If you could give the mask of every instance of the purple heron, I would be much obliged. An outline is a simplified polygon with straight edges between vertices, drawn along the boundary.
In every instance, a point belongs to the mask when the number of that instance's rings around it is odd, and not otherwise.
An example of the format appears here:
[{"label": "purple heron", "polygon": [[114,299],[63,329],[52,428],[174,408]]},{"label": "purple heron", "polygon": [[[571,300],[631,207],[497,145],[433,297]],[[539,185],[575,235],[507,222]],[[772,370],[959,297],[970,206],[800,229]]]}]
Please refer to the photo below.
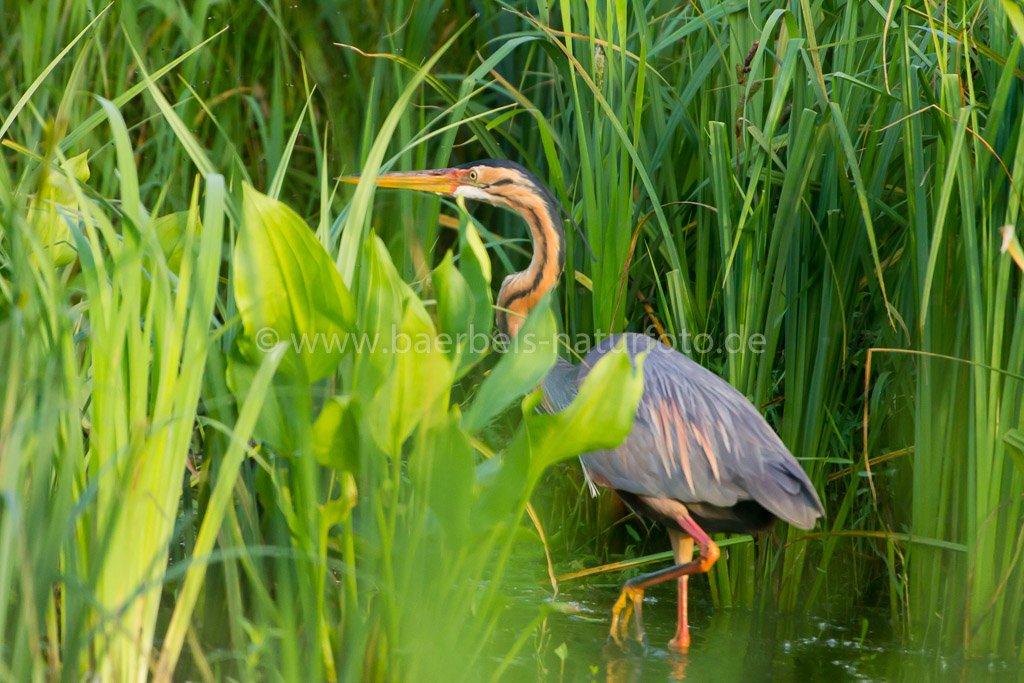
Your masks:
[{"label": "purple heron", "polygon": [[[669,646],[685,650],[690,642],[687,614],[687,582],[690,575],[708,571],[719,557],[719,548],[707,534],[720,532],[754,534],[767,529],[776,518],[808,530],[824,512],[820,499],[801,467],[757,409],[730,384],[676,350],[642,335],[630,333],[611,336],[595,346],[577,367],[560,358],[543,382],[543,408],[554,413],[568,406],[591,367],[621,341],[632,358],[647,352],[643,367],[644,388],[631,433],[618,448],[581,455],[585,475],[595,493],[594,484],[613,489],[634,510],[667,526],[676,565],[626,581],[612,612],[610,636],[620,644],[628,635],[630,613],[635,614],[638,641],[645,641],[641,610],[644,591],[655,584],[678,579],[678,628]],[[379,187],[413,189],[481,201],[513,210],[527,222],[535,249],[527,269],[505,277],[497,299],[497,331],[514,339],[528,313],[557,282],[563,271],[565,240],[557,199],[533,174],[515,162],[489,159],[445,169],[382,174],[374,180]],[[345,182],[358,182],[358,176],[349,176]],[[694,543],[700,552],[693,559]]]}]

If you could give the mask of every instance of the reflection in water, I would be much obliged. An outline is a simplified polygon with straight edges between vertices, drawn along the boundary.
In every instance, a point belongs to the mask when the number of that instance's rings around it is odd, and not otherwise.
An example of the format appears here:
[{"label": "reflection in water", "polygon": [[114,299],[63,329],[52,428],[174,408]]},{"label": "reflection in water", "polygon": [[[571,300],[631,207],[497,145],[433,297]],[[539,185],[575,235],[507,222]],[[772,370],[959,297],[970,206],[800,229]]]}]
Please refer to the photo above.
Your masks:
[{"label": "reflection in water", "polygon": [[[603,652],[605,660],[605,683],[638,683],[642,681],[651,679],[643,676],[645,663],[650,662],[649,656],[651,652],[649,648],[646,656],[640,651],[630,654],[614,643],[606,643]],[[667,651],[666,661],[669,665],[668,674],[668,681],[682,681],[687,679],[687,670],[689,663],[689,653]],[[655,666],[654,669],[660,669],[660,666]]]},{"label": "reflection in water", "polygon": [[645,649],[636,644],[625,650],[613,643],[606,643],[602,649],[606,683],[631,683],[650,680],[697,681],[719,680],[723,681],[756,680],[767,677],[785,680],[785,667],[774,667],[770,659],[776,648],[774,641],[777,620],[764,621],[757,619],[755,614],[733,610],[710,610],[707,602],[694,605],[691,618],[691,646],[687,652],[675,651],[665,646],[674,631],[674,609],[666,621],[664,613],[673,607],[669,598],[658,600],[651,597],[650,619],[645,622],[648,627],[649,646]]},{"label": "reflection in water", "polygon": [[[667,646],[675,631],[675,587],[649,590],[644,603],[644,620],[649,644],[646,649],[634,642],[626,649],[608,641],[610,611],[621,587],[611,579],[604,583],[564,585],[556,601],[567,605],[568,613],[554,613],[547,618],[543,635],[534,648],[523,648],[503,680],[519,681],[552,680],[624,683],[655,681],[749,681],[798,682],[823,680],[833,683],[852,680],[913,682],[924,680],[987,682],[1024,679],[1024,666],[1000,660],[965,660],[906,648],[892,625],[887,611],[873,610],[805,615],[738,609],[714,609],[704,590],[691,591],[690,617],[691,645],[687,653],[672,652]],[[550,599],[550,589],[545,590],[534,578],[545,574],[542,566],[535,574],[522,567],[523,581],[517,581],[505,624],[507,639],[498,645],[499,661],[527,623],[537,616],[538,606]],[[565,656],[564,663],[556,654],[556,649]]]},{"label": "reflection in water", "polygon": [[607,643],[605,648],[606,658],[605,679],[606,683],[634,683],[641,680],[642,664],[632,659],[610,651],[614,648],[618,649],[618,646],[612,643]]},{"label": "reflection in water", "polygon": [[681,681],[687,678],[687,669],[689,661],[689,657],[688,653],[674,652],[671,658],[672,668],[670,674],[670,680],[675,681]]}]

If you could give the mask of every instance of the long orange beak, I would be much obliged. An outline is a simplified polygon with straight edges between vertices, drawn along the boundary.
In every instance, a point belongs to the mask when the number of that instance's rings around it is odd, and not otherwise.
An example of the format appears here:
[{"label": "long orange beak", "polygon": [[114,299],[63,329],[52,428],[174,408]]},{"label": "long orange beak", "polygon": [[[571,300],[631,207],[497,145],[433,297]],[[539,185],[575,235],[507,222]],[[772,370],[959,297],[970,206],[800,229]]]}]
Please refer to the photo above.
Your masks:
[{"label": "long orange beak", "polygon": [[[458,187],[471,184],[462,179],[467,173],[466,169],[449,168],[433,170],[385,173],[377,177],[374,182],[378,187],[389,188],[409,189],[444,194],[453,194]],[[357,184],[360,180],[361,176],[357,174],[338,178],[342,182]]]}]

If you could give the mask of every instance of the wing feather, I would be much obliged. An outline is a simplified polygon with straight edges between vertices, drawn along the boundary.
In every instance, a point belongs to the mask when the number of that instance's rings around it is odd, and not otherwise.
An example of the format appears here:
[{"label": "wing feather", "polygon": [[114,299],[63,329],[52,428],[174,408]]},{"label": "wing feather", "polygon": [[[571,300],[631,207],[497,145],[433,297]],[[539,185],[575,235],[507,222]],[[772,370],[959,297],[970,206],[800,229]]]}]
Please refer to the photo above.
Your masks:
[{"label": "wing feather", "polygon": [[611,487],[640,495],[669,498],[688,503],[704,503],[728,508],[743,500],[755,500],[783,520],[808,529],[824,511],[817,495],[802,469],[757,409],[742,394],[718,376],[670,348],[641,335],[629,334],[607,338],[592,350],[578,370],[576,385],[581,384],[590,368],[623,337],[632,358],[647,351],[644,367],[645,388],[632,432],[619,448],[587,454],[580,459],[593,478]]}]

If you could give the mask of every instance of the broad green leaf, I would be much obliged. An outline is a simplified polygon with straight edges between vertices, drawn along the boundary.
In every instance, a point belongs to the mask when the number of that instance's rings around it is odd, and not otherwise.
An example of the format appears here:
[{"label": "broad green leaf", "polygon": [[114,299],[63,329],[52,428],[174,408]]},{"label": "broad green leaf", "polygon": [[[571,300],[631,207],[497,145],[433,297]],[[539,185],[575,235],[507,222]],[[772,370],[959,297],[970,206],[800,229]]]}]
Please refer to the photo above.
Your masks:
[{"label": "broad green leaf", "polygon": [[323,247],[302,219],[287,206],[245,185],[243,192],[243,224],[234,251],[234,292],[244,330],[243,353],[256,360],[278,340],[288,343],[288,351],[281,365],[283,371],[312,382],[332,374],[353,340],[348,336],[354,331],[355,309],[352,297]]},{"label": "broad green leaf", "polygon": [[[166,259],[168,269],[174,273],[178,273],[182,257],[189,215],[188,210],[169,214],[153,220],[153,226],[162,251]],[[201,235],[202,226],[200,221],[196,226],[196,236]]]},{"label": "broad green leaf", "polygon": [[341,476],[341,492],[339,497],[328,501],[320,507],[320,524],[319,545],[321,556],[325,555],[331,528],[336,525],[341,524],[349,517],[358,500],[358,490],[354,476],[349,472],[344,472]]},{"label": "broad green leaf", "polygon": [[465,197],[458,197],[457,202],[462,211],[460,215],[460,244],[461,264],[460,269],[472,286],[479,281],[489,285],[492,279],[491,264],[486,249],[474,224],[469,218],[465,205]]},{"label": "broad green leaf", "polygon": [[557,358],[557,328],[549,303],[549,297],[544,297],[529,315],[518,335],[510,341],[510,347],[498,362],[484,381],[464,419],[464,426],[467,431],[474,432],[480,429],[515,400],[538,385],[554,365]]},{"label": "broad green leaf", "polygon": [[445,349],[452,363],[458,367],[457,375],[466,369],[486,350],[489,340],[489,330],[485,333],[481,333],[474,329],[474,320],[475,301],[470,287],[461,273],[454,266],[450,250],[433,272],[432,277],[437,303],[438,316]]},{"label": "broad green leaf", "polygon": [[444,421],[430,429],[423,446],[409,462],[410,477],[417,490],[423,495],[448,537],[456,544],[467,527],[475,481],[473,449],[465,432],[461,429],[457,406]]},{"label": "broad green leaf", "polygon": [[450,386],[453,380],[453,369],[447,358],[428,314],[418,298],[411,297],[407,299],[401,324],[392,336],[381,339],[382,351],[394,355],[394,366],[370,404],[368,418],[375,439],[382,450],[393,455],[397,453],[402,444],[423,420],[431,422],[446,411]]},{"label": "broad green leaf", "polygon": [[56,266],[64,266],[75,260],[77,253],[72,244],[71,227],[69,223],[78,212],[79,204],[69,184],[68,172],[78,181],[83,183],[90,178],[90,171],[87,160],[88,151],[67,159],[61,166],[62,170],[47,168],[42,171],[43,177],[29,212],[30,219],[44,247],[51,256]]},{"label": "broad green leaf", "polygon": [[359,472],[359,417],[356,413],[355,400],[350,396],[336,396],[327,401],[313,425],[312,432],[313,449],[317,460],[321,465],[339,471]]},{"label": "broad green leaf", "polygon": [[389,343],[401,323],[403,315],[403,301],[415,295],[397,273],[385,244],[375,235],[371,235],[363,245],[358,288],[359,329],[355,351],[357,355],[353,394],[359,396],[372,397],[391,372],[395,362]]},{"label": "broad green leaf", "polygon": [[[621,344],[600,360],[586,377],[575,399],[563,412],[553,415],[531,414],[527,424],[531,453],[531,472],[537,477],[544,468],[564,459],[584,453],[617,447],[630,434],[639,401],[643,393],[643,355],[637,358],[634,365],[628,353]],[[523,402],[527,405],[536,405],[540,398],[539,391]]]},{"label": "broad green leaf", "polygon": [[503,516],[518,503],[526,505],[519,492],[531,490],[545,468],[564,459],[599,450],[617,447],[630,434],[638,404],[643,392],[642,355],[633,365],[627,352],[620,346],[601,359],[587,376],[575,399],[564,411],[552,415],[536,413],[534,409],[540,400],[540,390],[523,400],[524,419],[504,456],[499,470],[494,470],[494,459],[487,461],[477,468],[478,482],[484,488],[474,526],[480,528]]},{"label": "broad green leaf", "polygon": [[[473,296],[474,306],[471,326],[473,333],[473,342],[484,341],[490,338],[494,316],[491,291],[491,264],[486,250],[475,226],[463,210],[460,222],[460,257],[459,270],[466,282]],[[472,358],[466,358],[466,368],[470,362],[475,362],[484,352],[481,347],[479,354],[471,353]],[[465,198],[459,197],[461,207]],[[475,347],[471,352],[477,351]]]},{"label": "broad green leaf", "polygon": [[[282,408],[272,383],[268,388],[253,430],[253,437],[256,441],[265,443],[279,451],[283,450],[286,439],[287,426],[282,418]],[[259,367],[236,354],[232,353],[227,358],[225,377],[228,388],[236,398],[240,406],[248,394]]]}]

